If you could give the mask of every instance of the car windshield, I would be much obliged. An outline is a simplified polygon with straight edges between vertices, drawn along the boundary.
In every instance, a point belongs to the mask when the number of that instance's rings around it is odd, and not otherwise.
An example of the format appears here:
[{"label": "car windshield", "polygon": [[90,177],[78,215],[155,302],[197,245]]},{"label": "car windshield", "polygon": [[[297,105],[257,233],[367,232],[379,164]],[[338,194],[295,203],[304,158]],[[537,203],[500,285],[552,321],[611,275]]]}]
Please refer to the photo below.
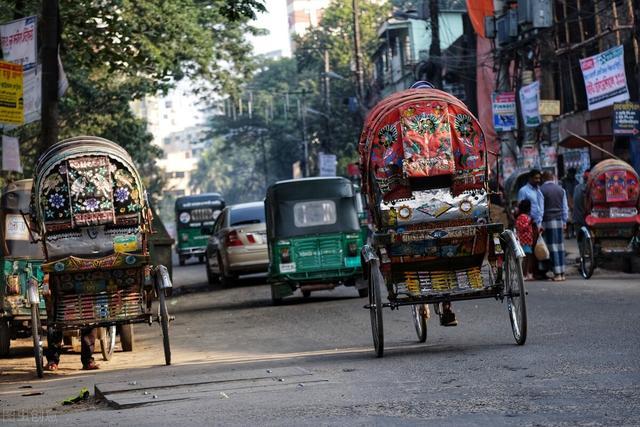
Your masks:
[{"label": "car windshield", "polygon": [[232,208],[230,211],[230,226],[234,226],[248,224],[265,223],[265,213],[263,205],[256,205],[254,206]]}]

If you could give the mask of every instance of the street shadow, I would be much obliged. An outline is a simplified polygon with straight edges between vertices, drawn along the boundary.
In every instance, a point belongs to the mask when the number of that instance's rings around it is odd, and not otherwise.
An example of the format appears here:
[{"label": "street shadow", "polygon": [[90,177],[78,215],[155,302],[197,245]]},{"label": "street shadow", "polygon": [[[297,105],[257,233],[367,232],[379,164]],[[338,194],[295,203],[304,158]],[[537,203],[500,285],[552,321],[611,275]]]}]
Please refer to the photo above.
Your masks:
[{"label": "street shadow", "polygon": [[335,296],[319,296],[306,298],[301,296],[287,297],[279,304],[275,306],[270,298],[228,302],[213,302],[210,304],[202,305],[195,307],[185,307],[177,306],[171,309],[171,314],[187,313],[191,313],[233,310],[242,310],[260,308],[272,308],[277,309],[292,306],[319,304],[347,300],[358,300],[362,299],[364,305],[366,299],[356,296],[351,296],[337,295]]}]

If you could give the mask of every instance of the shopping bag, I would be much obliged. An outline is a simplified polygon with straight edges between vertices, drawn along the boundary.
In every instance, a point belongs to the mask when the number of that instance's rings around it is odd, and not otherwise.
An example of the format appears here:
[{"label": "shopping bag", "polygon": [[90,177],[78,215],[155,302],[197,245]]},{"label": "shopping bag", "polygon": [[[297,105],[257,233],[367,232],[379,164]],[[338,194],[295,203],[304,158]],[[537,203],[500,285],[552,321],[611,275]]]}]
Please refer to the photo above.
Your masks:
[{"label": "shopping bag", "polygon": [[534,249],[534,254],[537,260],[540,261],[545,261],[549,259],[550,257],[550,253],[548,248],[542,236],[543,235],[539,235]]}]

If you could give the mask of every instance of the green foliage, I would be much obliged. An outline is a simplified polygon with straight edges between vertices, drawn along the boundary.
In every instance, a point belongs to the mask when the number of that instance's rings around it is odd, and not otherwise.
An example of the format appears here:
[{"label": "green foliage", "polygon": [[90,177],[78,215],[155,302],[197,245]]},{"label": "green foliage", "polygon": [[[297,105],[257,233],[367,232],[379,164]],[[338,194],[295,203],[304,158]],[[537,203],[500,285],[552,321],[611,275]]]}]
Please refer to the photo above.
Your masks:
[{"label": "green foliage", "polygon": [[[245,34],[258,32],[248,24],[257,12],[264,11],[263,0],[174,0],[168,1],[146,0],[59,0],[61,32],[60,56],[71,87],[60,101],[60,137],[90,134],[112,139],[128,150],[141,170],[152,193],[159,193],[162,183],[155,168],[155,160],[161,153],[151,142],[151,136],[145,130],[146,124],[134,117],[129,106],[130,101],[149,94],[165,93],[182,78],[200,79],[208,82],[209,89],[224,93],[237,93],[239,83],[253,72],[253,63],[250,57],[251,47],[244,39]],[[28,0],[14,1],[0,0],[0,22],[12,20],[17,13],[26,16],[39,14],[41,2]],[[35,159],[39,148],[37,143],[40,131],[38,123],[21,127],[13,132],[20,136],[23,158]],[[25,176],[29,176],[34,165],[30,160],[24,163]]]},{"label": "green foliage", "polygon": [[[267,185],[279,180],[292,178],[292,164],[303,159],[303,142],[305,134],[308,142],[311,175],[317,175],[317,166],[314,160],[320,151],[337,154],[338,158],[338,173],[344,173],[347,164],[356,160],[357,144],[362,125],[362,118],[358,112],[349,111],[346,101],[356,93],[354,76],[351,70],[353,59],[353,28],[351,0],[335,0],[325,11],[320,25],[296,40],[297,48],[294,59],[267,60],[259,63],[255,76],[244,85],[242,92],[226,101],[225,116],[215,118],[210,124],[215,141],[205,152],[196,172],[192,177],[192,185],[202,191],[221,191],[229,203],[263,199]],[[377,29],[391,11],[390,4],[360,0],[360,24],[365,68],[370,66],[368,59],[378,46]],[[325,101],[323,52],[326,48],[329,52],[330,70],[345,79],[331,78],[329,106]],[[251,100],[251,118],[247,109]]]}]

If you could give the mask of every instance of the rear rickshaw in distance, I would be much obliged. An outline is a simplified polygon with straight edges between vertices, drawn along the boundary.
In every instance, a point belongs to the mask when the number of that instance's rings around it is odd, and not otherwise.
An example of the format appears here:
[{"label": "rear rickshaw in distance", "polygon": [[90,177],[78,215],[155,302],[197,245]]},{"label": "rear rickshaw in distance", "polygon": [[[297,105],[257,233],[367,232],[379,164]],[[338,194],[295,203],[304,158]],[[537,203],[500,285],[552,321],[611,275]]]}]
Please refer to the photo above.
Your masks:
[{"label": "rear rickshaw in distance", "polygon": [[[225,202],[221,194],[217,193],[206,193],[180,197],[176,199],[175,206],[176,233],[177,237],[176,250],[181,266],[185,265],[186,261],[192,257],[196,257],[201,264],[205,261],[207,245],[214,223],[218,216],[225,206]],[[206,233],[207,229],[210,233]]]},{"label": "rear rickshaw in distance", "polygon": [[[165,364],[170,365],[169,321],[173,319],[168,314],[165,293],[172,286],[166,266],[151,266],[148,248],[152,220],[146,193],[141,178],[128,153],[115,143],[98,137],[84,136],[61,141],[50,148],[36,162],[32,212],[34,225],[44,253],[42,269],[45,275],[41,293],[45,296],[47,311],[46,327],[58,333],[88,328],[106,328],[119,327],[123,331],[132,331],[131,324],[158,322],[162,327]],[[35,357],[38,376],[42,376],[42,352]],[[159,299],[155,311],[152,305],[153,299]],[[32,322],[40,322],[36,317]]]},{"label": "rear rickshaw in distance", "polygon": [[[383,307],[394,309],[410,305],[418,342],[425,342],[427,337],[428,304],[433,304],[437,315],[452,314],[447,308],[456,301],[492,298],[501,301],[506,300],[513,335],[517,344],[525,344],[527,332],[527,319],[521,261],[524,254],[512,231],[504,229],[503,223],[492,223],[490,216],[486,141],[479,122],[457,98],[436,89],[410,89],[383,99],[369,114],[359,143],[360,163],[362,168],[363,186],[374,227],[371,245],[364,245],[362,253],[369,290],[369,303],[364,307],[369,310],[375,351],[380,358],[384,350]],[[443,316],[441,320],[444,325],[453,324]],[[381,295],[386,288],[386,301]]]},{"label": "rear rickshaw in distance", "polygon": [[597,265],[605,260],[615,258],[623,258],[629,270],[632,257],[640,255],[640,216],[638,211],[640,204],[640,187],[638,174],[630,165],[620,160],[608,159],[600,162],[592,168],[586,185],[585,206],[585,220],[586,226],[581,227],[577,237],[580,256],[580,272],[585,279],[590,279]]},{"label": "rear rickshaw in distance", "polygon": [[299,288],[304,297],[309,297],[312,291],[332,289],[338,285],[355,286],[361,298],[367,295],[366,283],[362,280],[360,252],[363,245],[364,234],[360,226],[357,195],[350,180],[340,177],[325,177],[280,181],[268,187],[265,203],[269,257],[269,280],[273,303],[276,304]]},{"label": "rear rickshaw in distance", "polygon": [[35,354],[41,351],[40,340],[40,332],[37,329],[39,322],[31,322],[31,318],[46,319],[45,301],[39,297],[44,276],[41,268],[44,258],[41,246],[31,240],[24,215],[29,212],[31,196],[32,179],[24,179],[9,184],[3,189],[0,201],[0,232],[2,244],[1,248],[0,293],[0,357],[8,356],[12,339],[33,337]]}]

